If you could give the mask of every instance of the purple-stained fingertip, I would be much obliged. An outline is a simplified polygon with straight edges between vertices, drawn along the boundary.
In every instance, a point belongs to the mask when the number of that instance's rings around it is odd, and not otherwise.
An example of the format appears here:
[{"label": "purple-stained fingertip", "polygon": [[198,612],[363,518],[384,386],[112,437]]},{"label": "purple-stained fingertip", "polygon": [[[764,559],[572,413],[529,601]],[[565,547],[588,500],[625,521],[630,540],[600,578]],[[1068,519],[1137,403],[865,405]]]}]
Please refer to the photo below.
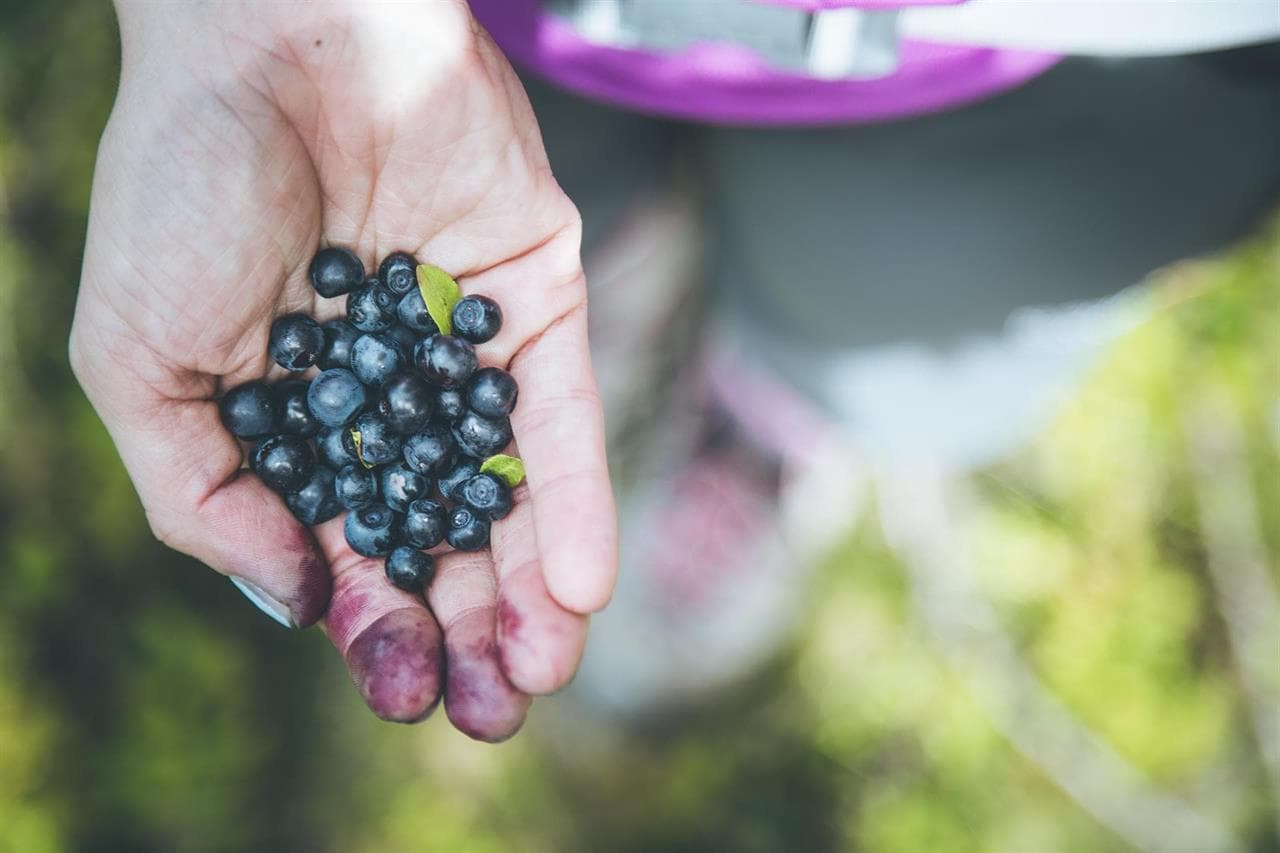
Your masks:
[{"label": "purple-stained fingertip", "polygon": [[446,647],[449,677],[445,697],[447,716],[457,729],[473,739],[493,743],[504,741],[514,735],[523,724],[531,699],[512,685],[502,672],[497,645],[494,639],[493,611],[486,608],[472,614],[450,628]]},{"label": "purple-stained fingertip", "polygon": [[406,608],[386,614],[363,631],[351,644],[346,653],[347,664],[356,687],[373,713],[384,720],[405,723],[419,722],[429,716],[440,700],[444,669],[441,632],[430,612],[416,608]]}]

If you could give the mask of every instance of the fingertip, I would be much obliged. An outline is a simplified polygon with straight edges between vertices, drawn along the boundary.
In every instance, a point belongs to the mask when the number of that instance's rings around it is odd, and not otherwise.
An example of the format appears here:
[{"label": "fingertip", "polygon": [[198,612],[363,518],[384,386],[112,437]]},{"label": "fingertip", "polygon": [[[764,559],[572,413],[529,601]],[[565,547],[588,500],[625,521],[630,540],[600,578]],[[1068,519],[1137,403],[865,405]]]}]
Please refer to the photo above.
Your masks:
[{"label": "fingertip", "polygon": [[422,608],[407,607],[382,616],[357,636],[347,650],[346,659],[352,679],[368,707],[377,717],[391,722],[414,723],[427,719],[440,701],[444,667],[441,632],[431,614]]},{"label": "fingertip", "polygon": [[[584,479],[576,494],[554,493],[534,503],[535,522],[542,551],[543,573],[548,593],[562,607],[574,613],[586,615],[602,610],[611,600],[616,582],[618,561],[617,529],[611,491],[606,485]],[[581,514],[569,525],[564,524],[564,507],[573,505],[592,507],[594,512]]]},{"label": "fingertip", "polygon": [[545,580],[548,593],[557,604],[566,610],[579,615],[589,615],[603,610],[611,601],[616,583],[616,570],[603,560],[594,561],[597,566],[604,565],[602,569],[583,570],[583,566],[591,564],[576,558],[557,560],[554,556],[548,559]]},{"label": "fingertip", "polygon": [[475,611],[449,627],[445,642],[448,675],[445,696],[446,714],[453,725],[469,737],[483,742],[496,743],[509,739],[521,728],[532,699],[519,690],[508,680],[501,667],[497,642],[494,637],[493,611],[491,607]]},{"label": "fingertip", "polygon": [[577,670],[585,643],[589,617],[562,610],[547,594],[535,566],[523,580],[506,580],[497,608],[497,635],[501,667],[508,680],[521,692],[532,695],[547,695],[562,689],[571,681]]}]

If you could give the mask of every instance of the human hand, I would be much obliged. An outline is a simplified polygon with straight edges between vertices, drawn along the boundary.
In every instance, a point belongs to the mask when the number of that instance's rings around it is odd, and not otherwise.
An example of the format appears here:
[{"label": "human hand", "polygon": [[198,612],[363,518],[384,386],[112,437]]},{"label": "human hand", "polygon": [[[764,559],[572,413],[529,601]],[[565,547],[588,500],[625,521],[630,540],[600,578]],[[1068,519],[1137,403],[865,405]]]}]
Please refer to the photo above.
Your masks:
[{"label": "human hand", "polygon": [[[234,3],[175,4],[118,0],[124,52],[119,96],[100,145],[82,279],[70,349],[73,368],[116,443],[157,537],[231,577],[283,621],[304,626],[321,619],[370,708],[382,718],[409,722],[426,715],[442,691],[449,719],[471,736],[494,741],[511,735],[521,724],[531,695],[554,691],[573,677],[591,613],[608,602],[616,570],[616,524],[604,456],[602,414],[589,359],[577,213],[550,174],[534,119],[517,78],[461,2],[268,4]],[[271,373],[265,347],[270,323],[280,313],[303,311],[324,320],[342,314],[343,301],[317,297],[306,276],[310,259],[320,244],[350,246],[366,263],[399,248],[450,271],[465,291],[489,294],[504,307],[505,326],[480,352],[483,362],[508,366],[522,388],[512,427],[529,475],[510,517],[494,525],[492,552],[443,556],[427,598],[430,607],[387,583],[380,562],[357,557],[344,542],[340,518],[319,527],[314,537],[254,475],[241,468],[242,447],[221,427],[214,398],[228,387]]]}]

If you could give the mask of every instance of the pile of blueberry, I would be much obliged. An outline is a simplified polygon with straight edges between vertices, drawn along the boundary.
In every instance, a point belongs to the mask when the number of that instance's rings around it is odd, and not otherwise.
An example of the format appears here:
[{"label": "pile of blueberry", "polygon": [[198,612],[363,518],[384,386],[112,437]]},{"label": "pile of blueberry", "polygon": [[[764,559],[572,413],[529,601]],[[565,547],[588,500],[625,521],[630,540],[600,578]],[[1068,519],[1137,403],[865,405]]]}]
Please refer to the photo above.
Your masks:
[{"label": "pile of blueberry", "polygon": [[[253,442],[249,457],[252,470],[283,499],[302,523],[315,526],[349,510],[343,529],[352,550],[366,557],[386,557],[386,576],[399,588],[421,592],[434,575],[434,560],[425,551],[445,541],[456,550],[474,551],[488,546],[491,521],[505,517],[512,509],[512,489],[523,473],[518,461],[499,454],[513,439],[509,418],[517,399],[517,384],[510,374],[496,367],[478,368],[475,347],[495,337],[503,321],[499,305],[481,294],[459,298],[452,278],[400,251],[384,258],[375,277],[366,278],[362,262],[346,248],[324,248],[313,259],[309,273],[315,290],[324,298],[347,294],[347,317],[321,324],[301,313],[276,318],[270,329],[269,352],[275,362],[292,373],[320,369],[313,378],[292,378],[272,385],[253,380],[228,391],[220,400],[221,422],[238,438]],[[443,279],[445,296],[428,288]]]}]

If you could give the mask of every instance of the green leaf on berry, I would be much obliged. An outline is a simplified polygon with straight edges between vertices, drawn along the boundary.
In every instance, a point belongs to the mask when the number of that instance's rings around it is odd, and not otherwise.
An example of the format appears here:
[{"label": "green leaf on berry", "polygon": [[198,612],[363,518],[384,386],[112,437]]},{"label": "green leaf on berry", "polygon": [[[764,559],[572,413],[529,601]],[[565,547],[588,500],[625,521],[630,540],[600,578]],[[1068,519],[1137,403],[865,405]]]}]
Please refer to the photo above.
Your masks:
[{"label": "green leaf on berry", "polygon": [[451,313],[454,307],[461,297],[460,289],[455,280],[440,268],[427,264],[422,264],[417,267],[416,273],[419,289],[427,310],[442,334],[448,335],[452,333]]},{"label": "green leaf on berry", "polygon": [[362,436],[360,430],[353,427],[350,431],[358,460],[365,469],[372,469],[374,466],[363,458],[362,451]]},{"label": "green leaf on berry", "polygon": [[479,469],[481,473],[489,473],[503,480],[509,487],[514,488],[525,479],[525,469],[521,459],[503,454],[498,454],[485,459]]}]

